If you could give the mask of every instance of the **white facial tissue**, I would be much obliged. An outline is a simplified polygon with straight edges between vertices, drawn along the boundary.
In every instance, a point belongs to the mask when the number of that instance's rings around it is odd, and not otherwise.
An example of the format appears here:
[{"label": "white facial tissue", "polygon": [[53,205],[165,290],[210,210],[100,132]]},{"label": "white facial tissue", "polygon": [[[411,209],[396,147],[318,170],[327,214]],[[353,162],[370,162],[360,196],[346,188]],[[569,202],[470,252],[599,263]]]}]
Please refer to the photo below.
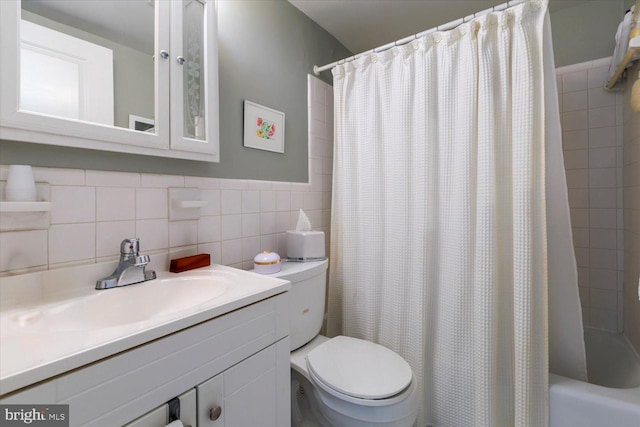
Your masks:
[{"label": "white facial tissue", "polygon": [[311,231],[311,224],[309,219],[302,209],[300,209],[299,214],[299,216],[296,227],[296,231]]},{"label": "white facial tissue", "polygon": [[325,239],[324,232],[320,231],[312,231],[310,221],[306,214],[301,209],[296,227],[296,230],[289,230],[286,232],[287,236],[287,258],[304,261],[309,260],[323,259],[326,257],[325,246]]}]

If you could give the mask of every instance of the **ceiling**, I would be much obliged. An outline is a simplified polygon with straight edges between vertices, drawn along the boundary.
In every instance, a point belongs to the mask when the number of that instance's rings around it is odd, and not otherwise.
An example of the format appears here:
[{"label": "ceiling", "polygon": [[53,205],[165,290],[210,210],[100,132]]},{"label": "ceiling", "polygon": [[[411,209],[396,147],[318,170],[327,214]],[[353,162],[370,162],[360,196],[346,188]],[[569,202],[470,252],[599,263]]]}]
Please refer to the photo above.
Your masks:
[{"label": "ceiling", "polygon": [[[335,37],[354,54],[362,52],[437,26],[494,6],[506,0],[290,0],[288,1]],[[592,0],[549,0],[549,7],[552,12],[561,9],[578,5]]]}]

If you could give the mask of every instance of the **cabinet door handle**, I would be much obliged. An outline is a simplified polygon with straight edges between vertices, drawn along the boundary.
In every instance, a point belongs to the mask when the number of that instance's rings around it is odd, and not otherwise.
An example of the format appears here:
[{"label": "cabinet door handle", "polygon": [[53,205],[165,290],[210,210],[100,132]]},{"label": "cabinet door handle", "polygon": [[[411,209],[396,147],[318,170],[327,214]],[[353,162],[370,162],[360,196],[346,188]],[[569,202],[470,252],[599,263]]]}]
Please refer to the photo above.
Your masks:
[{"label": "cabinet door handle", "polygon": [[169,53],[165,50],[161,50],[160,53],[161,58],[163,59],[167,59],[169,57]]},{"label": "cabinet door handle", "polygon": [[185,58],[181,56],[178,56],[176,60],[177,60],[178,64],[183,65],[185,61]]},{"label": "cabinet door handle", "polygon": [[209,410],[209,417],[211,421],[216,421],[221,416],[222,410],[221,406],[215,406]]}]

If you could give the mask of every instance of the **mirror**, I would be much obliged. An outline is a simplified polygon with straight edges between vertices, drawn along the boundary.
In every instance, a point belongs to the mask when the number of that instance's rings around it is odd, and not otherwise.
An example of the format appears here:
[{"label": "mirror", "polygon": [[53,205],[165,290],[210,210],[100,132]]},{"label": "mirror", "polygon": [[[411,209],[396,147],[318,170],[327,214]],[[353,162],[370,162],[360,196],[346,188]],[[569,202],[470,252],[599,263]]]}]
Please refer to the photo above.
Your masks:
[{"label": "mirror", "polygon": [[152,133],[155,133],[155,112],[157,96],[155,92],[154,41],[155,13],[153,0],[112,0],[90,1],[64,0],[22,0],[20,32],[20,110],[30,112]]}]

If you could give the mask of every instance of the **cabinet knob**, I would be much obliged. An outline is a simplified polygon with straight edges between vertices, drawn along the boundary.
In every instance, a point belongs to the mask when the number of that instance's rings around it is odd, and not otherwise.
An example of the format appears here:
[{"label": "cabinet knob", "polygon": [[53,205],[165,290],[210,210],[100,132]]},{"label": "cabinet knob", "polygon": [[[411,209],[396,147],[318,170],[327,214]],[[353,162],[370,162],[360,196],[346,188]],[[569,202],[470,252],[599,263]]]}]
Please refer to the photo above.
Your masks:
[{"label": "cabinet knob", "polygon": [[216,421],[221,416],[222,410],[221,406],[215,406],[209,410],[209,417],[211,421]]},{"label": "cabinet knob", "polygon": [[161,58],[163,59],[167,59],[169,57],[169,53],[165,50],[161,50],[160,53]]},{"label": "cabinet knob", "polygon": [[178,64],[183,65],[185,61],[185,58],[181,56],[178,56],[176,60],[177,60]]}]

